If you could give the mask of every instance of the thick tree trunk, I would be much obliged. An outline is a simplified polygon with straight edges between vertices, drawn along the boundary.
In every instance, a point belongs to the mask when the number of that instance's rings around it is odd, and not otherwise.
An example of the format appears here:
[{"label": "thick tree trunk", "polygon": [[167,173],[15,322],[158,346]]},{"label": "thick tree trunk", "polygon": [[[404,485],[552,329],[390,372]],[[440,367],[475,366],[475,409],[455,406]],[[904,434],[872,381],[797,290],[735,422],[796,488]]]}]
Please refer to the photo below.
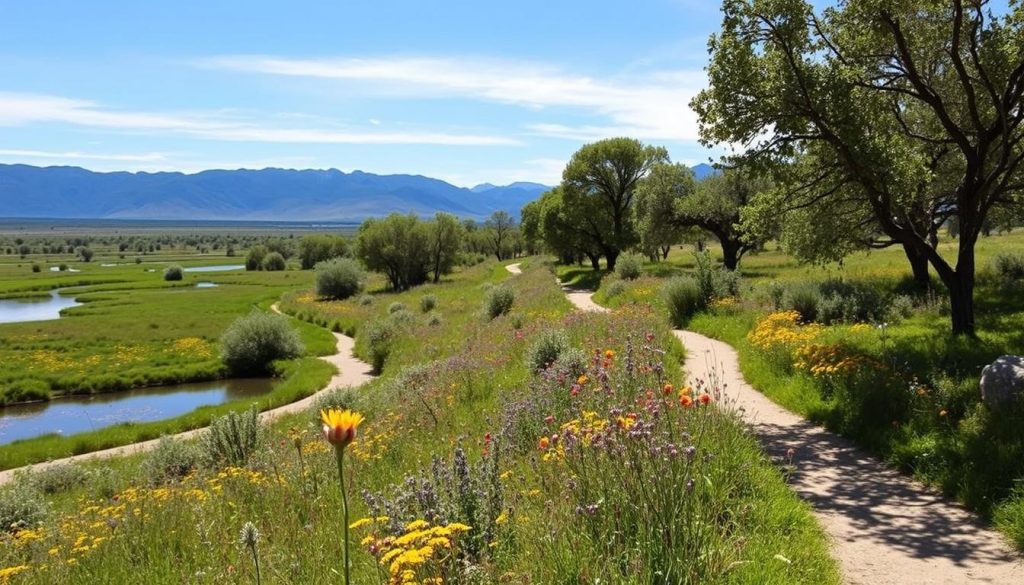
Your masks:
[{"label": "thick tree trunk", "polygon": [[973,269],[969,272],[961,272],[959,266],[952,283],[948,283],[951,305],[952,331],[954,335],[960,335],[975,336],[974,304],[973,294],[974,286],[974,276]]},{"label": "thick tree trunk", "polygon": [[592,268],[596,271],[600,269],[600,256],[598,255],[588,253],[587,255],[591,263]]},{"label": "thick tree trunk", "polygon": [[739,261],[742,244],[734,240],[726,238],[720,238],[720,241],[723,252],[723,263],[726,269],[733,271],[737,269]]},{"label": "thick tree trunk", "polygon": [[907,244],[903,244],[904,251],[911,266],[913,276],[913,280],[917,288],[922,290],[927,289],[930,283],[929,272],[929,261],[927,255],[920,253],[913,247]]},{"label": "thick tree trunk", "polygon": [[606,250],[605,255],[607,262],[607,269],[614,272],[617,259],[620,254],[619,250]]},{"label": "thick tree trunk", "polygon": [[667,259],[668,256],[671,249],[671,245],[661,246],[661,253],[662,259]]}]

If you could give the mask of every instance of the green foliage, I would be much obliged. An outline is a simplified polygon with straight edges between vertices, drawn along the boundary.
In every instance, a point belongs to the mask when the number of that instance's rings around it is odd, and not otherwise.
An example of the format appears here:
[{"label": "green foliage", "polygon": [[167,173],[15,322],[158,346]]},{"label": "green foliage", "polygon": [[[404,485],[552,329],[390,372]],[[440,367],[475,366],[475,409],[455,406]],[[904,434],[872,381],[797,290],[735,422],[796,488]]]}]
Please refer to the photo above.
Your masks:
[{"label": "green foliage", "polygon": [[261,269],[267,271],[281,271],[286,269],[286,262],[284,256],[279,252],[269,252],[263,259],[261,265]]},{"label": "green foliage", "polygon": [[684,165],[663,163],[654,166],[647,177],[639,181],[636,190],[636,219],[640,242],[638,247],[649,257],[660,258],[663,250],[682,241],[682,228],[674,222],[677,208],[684,199],[692,195],[695,185],[692,171]]},{"label": "green foliage", "polygon": [[625,292],[627,286],[625,282],[621,280],[615,280],[609,284],[605,290],[605,294],[606,298],[611,299],[616,297],[620,295]]},{"label": "green foliage", "polygon": [[298,334],[292,327],[287,317],[268,314],[258,311],[252,311],[249,315],[239,318],[228,327],[221,339],[222,359],[231,371],[237,375],[263,375],[271,372],[273,361],[298,357],[305,350]]},{"label": "green foliage", "polygon": [[431,312],[428,316],[426,321],[428,325],[432,327],[436,327],[442,325],[444,321],[440,313],[435,312]]},{"label": "green foliage", "polygon": [[707,251],[695,253],[695,270],[694,277],[699,289],[699,294],[705,308],[715,299],[739,295],[740,277],[736,271],[714,266],[709,253]]},{"label": "green foliage", "polygon": [[424,295],[420,300],[420,310],[424,313],[428,313],[434,309],[437,304],[437,300],[436,296],[432,295]]},{"label": "green foliage", "polygon": [[414,214],[405,215],[393,214],[381,219],[373,218],[367,220],[360,226],[356,241],[357,256],[371,270],[383,272],[393,290],[402,291],[425,282],[428,277],[432,250],[429,226]]},{"label": "green foliage", "polygon": [[[315,283],[317,295],[323,298],[339,300],[346,299],[360,292],[365,284],[366,276],[360,265],[354,260],[346,258],[337,258],[321,262],[315,265]],[[368,297],[372,301],[372,297]]]},{"label": "green foliage", "polygon": [[17,482],[0,487],[0,532],[12,532],[25,528],[33,528],[40,524],[48,515],[49,507],[41,493],[33,489],[26,483]]},{"label": "green foliage", "polygon": [[813,322],[819,319],[819,310],[822,300],[822,296],[819,287],[816,283],[799,283],[786,287],[782,296],[781,306],[786,309],[796,311],[800,314],[802,321],[807,322]]},{"label": "green foliage", "polygon": [[397,328],[395,323],[390,320],[383,320],[371,323],[365,327],[362,333],[365,337],[367,341],[367,346],[371,364],[375,372],[379,373],[383,371],[383,368],[391,352],[394,339],[397,333]]},{"label": "green foliage", "polygon": [[559,360],[560,356],[570,348],[569,340],[565,331],[560,329],[540,331],[528,350],[526,354],[526,363],[529,369],[534,372],[544,370]]},{"label": "green foliage", "polygon": [[1014,491],[1013,495],[997,508],[994,515],[994,521],[999,530],[1008,536],[1011,542],[1020,550],[1024,550],[1024,483]]},{"label": "green foliage", "polygon": [[251,248],[247,254],[245,264],[247,271],[256,271],[262,269],[264,260],[268,253],[267,247],[263,245],[256,245]]},{"label": "green foliage", "polygon": [[79,250],[79,255],[83,262],[90,262],[94,256],[94,252],[88,247],[84,247]]},{"label": "green foliage", "polygon": [[62,463],[49,465],[37,470],[33,470],[25,474],[19,474],[15,481],[25,483],[39,493],[49,495],[68,492],[85,484],[89,478],[89,472],[82,465],[75,463]]},{"label": "green foliage", "polygon": [[402,303],[397,301],[392,303],[388,306],[388,314],[394,314],[400,311],[406,311],[407,307]]},{"label": "green foliage", "polygon": [[514,304],[516,295],[514,290],[506,285],[501,285],[488,290],[484,302],[484,313],[490,319],[494,319],[509,312]]},{"label": "green foliage", "polygon": [[590,361],[587,355],[582,349],[574,347],[569,347],[560,351],[555,363],[558,369],[567,373],[575,378],[583,374],[587,371]]},{"label": "green foliage", "polygon": [[744,254],[760,246],[769,238],[771,234],[753,231],[741,232],[741,213],[760,193],[768,191],[771,187],[770,183],[749,171],[728,169],[720,173],[711,175],[698,183],[692,195],[679,199],[673,218],[675,225],[699,227],[714,235],[722,247],[724,266],[730,270],[735,270]]},{"label": "green foliage", "polygon": [[360,402],[360,395],[358,389],[350,388],[334,388],[318,394],[316,397],[310,410],[311,417],[317,425],[320,423],[320,413],[324,410],[336,409],[345,410],[358,409]]},{"label": "green foliage", "polygon": [[33,262],[31,266],[31,269],[33,273],[37,273],[41,272],[41,267],[37,262]]},{"label": "green foliage", "polygon": [[312,234],[303,237],[299,243],[299,256],[302,270],[313,269],[319,263],[349,255],[348,241],[344,237],[330,234]]},{"label": "green foliage", "polygon": [[426,229],[429,246],[428,255],[428,264],[434,284],[440,282],[441,275],[450,274],[458,261],[461,247],[466,237],[465,227],[455,216],[445,213],[437,213],[432,222],[427,223]]},{"label": "green foliage", "polygon": [[363,294],[365,295],[360,296],[358,301],[361,306],[371,306],[374,302],[374,296],[367,294]]},{"label": "green foliage", "polygon": [[165,281],[181,281],[183,278],[183,268],[179,265],[173,265],[166,268],[163,273],[163,277]]},{"label": "green foliage", "polygon": [[1024,255],[1012,253],[999,253],[993,259],[992,264],[997,276],[1007,283],[1012,283],[1024,279]]},{"label": "green foliage", "polygon": [[491,253],[500,261],[509,258],[513,256],[513,234],[516,229],[515,221],[507,211],[500,210],[494,212],[485,222],[485,228]]},{"label": "green foliage", "polygon": [[259,421],[258,410],[254,407],[242,412],[232,411],[226,415],[213,420],[207,431],[202,436],[200,440],[203,456],[208,465],[214,468],[226,466],[245,467],[256,452],[263,446],[264,432]]},{"label": "green foliage", "polygon": [[630,254],[621,257],[618,262],[616,268],[616,275],[622,280],[630,281],[639,278],[642,274],[642,266],[643,262],[641,258],[635,255]]},{"label": "green foliage", "polygon": [[690,277],[674,277],[665,282],[662,289],[662,294],[669,312],[670,322],[676,327],[684,327],[692,316],[707,306],[697,281]]},{"label": "green foliage", "polygon": [[183,478],[198,467],[202,461],[203,453],[196,444],[172,437],[164,436],[159,441],[156,447],[149,451],[144,458],[140,466],[140,472],[150,485],[159,485]]}]

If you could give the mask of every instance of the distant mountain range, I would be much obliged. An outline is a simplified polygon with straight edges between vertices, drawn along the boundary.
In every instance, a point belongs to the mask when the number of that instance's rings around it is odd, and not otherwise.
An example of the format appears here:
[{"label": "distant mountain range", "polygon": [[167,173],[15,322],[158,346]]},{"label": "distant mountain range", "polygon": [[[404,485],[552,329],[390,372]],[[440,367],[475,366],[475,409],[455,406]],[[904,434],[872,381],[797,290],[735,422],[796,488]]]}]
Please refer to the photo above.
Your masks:
[{"label": "distant mountain range", "polygon": [[[502,187],[484,183],[467,190],[437,179],[415,175],[379,175],[357,171],[347,173],[337,170],[295,170],[270,168],[259,170],[212,170],[191,174],[172,172],[145,173],[116,172],[100,173],[76,167],[42,167],[0,164],[0,217],[27,218],[134,219],[197,220],[356,221],[393,212],[411,212],[423,215],[444,211],[466,218],[481,219],[500,209],[517,215],[521,207],[550,188],[539,183],[517,182]],[[693,168],[698,180],[712,171],[711,166],[702,164]]]}]

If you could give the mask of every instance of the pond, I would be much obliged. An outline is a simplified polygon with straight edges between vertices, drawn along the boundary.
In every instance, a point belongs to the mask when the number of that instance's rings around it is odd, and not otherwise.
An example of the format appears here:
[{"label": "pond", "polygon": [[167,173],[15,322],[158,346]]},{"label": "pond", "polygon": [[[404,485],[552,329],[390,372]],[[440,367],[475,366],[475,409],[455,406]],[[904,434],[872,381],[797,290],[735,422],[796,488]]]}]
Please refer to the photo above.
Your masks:
[{"label": "pond", "polygon": [[214,272],[238,270],[244,269],[246,265],[212,265],[208,266],[197,266],[184,268],[184,272]]},{"label": "pond", "polygon": [[82,303],[77,302],[74,298],[61,296],[58,290],[50,291],[50,297],[31,297],[11,299],[0,299],[0,323],[10,323],[59,319],[61,310],[72,307],[80,306]]},{"label": "pond", "polygon": [[196,288],[204,289],[205,288],[216,288],[220,286],[216,283],[205,281],[201,281],[196,283]]},{"label": "pond", "polygon": [[45,402],[16,405],[0,408],[0,446],[21,439],[31,438],[53,433],[67,435],[100,429],[122,423],[164,420],[186,414],[202,406],[215,405],[237,399],[253,397],[269,392],[274,384],[272,379],[233,379],[217,381],[172,385],[84,396],[64,397]]}]

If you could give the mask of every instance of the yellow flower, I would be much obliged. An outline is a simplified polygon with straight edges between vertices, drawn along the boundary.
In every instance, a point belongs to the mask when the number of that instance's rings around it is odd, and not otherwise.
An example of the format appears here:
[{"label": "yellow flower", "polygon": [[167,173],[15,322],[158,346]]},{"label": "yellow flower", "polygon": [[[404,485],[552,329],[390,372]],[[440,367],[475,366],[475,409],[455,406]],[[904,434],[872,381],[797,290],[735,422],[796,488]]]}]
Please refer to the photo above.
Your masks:
[{"label": "yellow flower", "polygon": [[358,426],[363,422],[364,418],[361,414],[348,410],[330,409],[321,411],[321,418],[323,425],[323,433],[326,440],[338,449],[343,449],[355,439]]},{"label": "yellow flower", "polygon": [[604,357],[607,359],[611,359],[615,356],[615,352],[611,349],[607,349],[604,353]]}]

